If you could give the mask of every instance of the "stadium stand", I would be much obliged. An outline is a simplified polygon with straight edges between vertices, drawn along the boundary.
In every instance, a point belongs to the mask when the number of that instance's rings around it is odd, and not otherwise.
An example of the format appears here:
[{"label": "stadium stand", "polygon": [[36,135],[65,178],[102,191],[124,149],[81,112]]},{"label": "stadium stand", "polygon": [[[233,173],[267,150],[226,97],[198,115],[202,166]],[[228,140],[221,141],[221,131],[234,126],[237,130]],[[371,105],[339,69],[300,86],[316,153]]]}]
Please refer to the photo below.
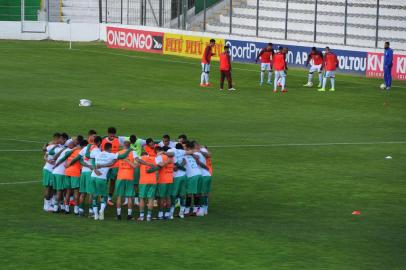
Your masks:
[{"label": "stadium stand", "polygon": [[[347,19],[347,45],[369,47],[375,47],[376,21],[376,0],[366,0],[360,1],[348,0]],[[316,41],[329,44],[344,44],[345,6],[345,0],[319,0],[317,8]],[[391,40],[396,48],[404,48],[406,44],[406,6],[404,0],[380,0],[379,28],[378,37],[379,42]],[[289,0],[288,10],[287,39],[292,40],[314,42],[314,36],[315,0]],[[259,36],[276,39],[285,39],[286,0],[260,0],[259,17]],[[257,0],[247,0],[245,4],[239,5],[233,5],[232,34],[251,36],[256,36],[256,8]],[[206,30],[211,32],[228,34],[230,17],[227,7],[223,13],[219,15],[218,20],[208,22]]]}]

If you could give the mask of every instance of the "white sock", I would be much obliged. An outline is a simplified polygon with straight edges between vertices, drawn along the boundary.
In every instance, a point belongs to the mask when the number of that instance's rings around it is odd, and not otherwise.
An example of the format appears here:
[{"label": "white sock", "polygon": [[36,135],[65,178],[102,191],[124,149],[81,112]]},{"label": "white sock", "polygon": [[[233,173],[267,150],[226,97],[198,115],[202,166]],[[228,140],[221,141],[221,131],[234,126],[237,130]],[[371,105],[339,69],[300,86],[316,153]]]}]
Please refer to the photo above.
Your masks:
[{"label": "white sock", "polygon": [[65,211],[68,212],[69,212],[70,208],[69,210],[69,204],[65,205]]},{"label": "white sock", "polygon": [[138,206],[139,202],[139,198],[138,197],[134,197],[134,204],[137,204]]},{"label": "white sock", "polygon": [[56,195],[53,195],[53,196],[51,200],[52,205],[55,205],[56,201]]},{"label": "white sock", "polygon": [[[94,209],[93,211],[94,206],[93,208],[89,207],[89,214],[94,214]],[[96,210],[97,212],[97,208],[96,206]]]},{"label": "white sock", "polygon": [[196,206],[194,206],[193,209],[193,213],[196,213],[198,211],[198,207]]},{"label": "white sock", "polygon": [[286,78],[284,75],[281,80],[282,89],[285,89]]},{"label": "white sock", "polygon": [[201,77],[201,84],[204,84],[205,82],[205,74],[206,73],[202,72]]},{"label": "white sock", "polygon": [[104,212],[105,208],[106,208],[106,204],[105,203],[101,203],[100,211],[103,212]]},{"label": "white sock", "polygon": [[205,73],[205,80],[208,85],[209,82],[209,74],[207,73]]},{"label": "white sock", "polygon": [[327,79],[325,76],[323,79],[322,87],[324,90],[326,85]]},{"label": "white sock", "polygon": [[84,209],[80,208],[79,208],[79,213],[83,213],[84,211]]},{"label": "white sock", "polygon": [[128,209],[128,216],[132,216],[132,209]]},{"label": "white sock", "polygon": [[161,211],[160,210],[158,214],[158,218],[164,217],[163,216],[163,212]]},{"label": "white sock", "polygon": [[272,72],[269,71],[268,74],[268,81],[266,82],[270,83],[272,80]]},{"label": "white sock", "polygon": [[53,208],[54,212],[57,212],[58,210],[58,205],[56,204],[54,204]]},{"label": "white sock", "polygon": [[278,79],[279,76],[276,72],[274,82],[274,90],[277,90],[278,81],[279,77]]},{"label": "white sock", "polygon": [[144,212],[140,212],[140,218],[144,218]]},{"label": "white sock", "polygon": [[189,214],[190,213],[190,209],[191,208],[187,207],[185,208],[184,209],[184,214]]},{"label": "white sock", "polygon": [[321,71],[318,75],[319,77],[319,84],[322,84],[322,80],[323,80]]},{"label": "white sock", "polygon": [[166,219],[167,218],[171,216],[171,213],[169,211],[164,213],[166,214],[164,215]]},{"label": "white sock", "polygon": [[313,74],[311,73],[309,73],[308,78],[308,82],[309,84],[312,83],[313,78]]},{"label": "white sock", "polygon": [[79,207],[75,205],[74,208],[74,213],[77,214],[79,213]]},{"label": "white sock", "polygon": [[171,216],[172,216],[175,210],[175,207],[171,207],[170,210],[170,212]]},{"label": "white sock", "polygon": [[117,215],[120,216],[121,214],[121,208],[117,208]]},{"label": "white sock", "polygon": [[182,206],[180,208],[180,213],[184,213],[185,212],[185,208],[186,207]]},{"label": "white sock", "polygon": [[95,207],[93,207],[93,213],[94,215],[98,215],[98,210],[97,206]]},{"label": "white sock", "polygon": [[334,89],[335,87],[335,78],[331,78],[331,88]]},{"label": "white sock", "polygon": [[260,83],[262,84],[264,80],[264,71],[261,71],[260,76]]}]

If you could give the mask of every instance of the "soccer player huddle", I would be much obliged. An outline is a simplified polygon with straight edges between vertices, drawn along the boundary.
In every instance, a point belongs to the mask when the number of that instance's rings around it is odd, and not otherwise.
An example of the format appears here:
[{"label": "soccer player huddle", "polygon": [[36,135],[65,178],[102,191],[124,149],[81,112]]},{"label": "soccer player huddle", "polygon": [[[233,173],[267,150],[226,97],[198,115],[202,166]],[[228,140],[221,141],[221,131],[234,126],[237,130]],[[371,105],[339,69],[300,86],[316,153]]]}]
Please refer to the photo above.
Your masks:
[{"label": "soccer player huddle", "polygon": [[[260,51],[255,60],[256,64],[259,60],[261,64],[260,83],[261,87],[264,83],[265,72],[268,72],[267,84],[272,84],[272,71],[275,75],[273,85],[273,92],[277,93],[280,86],[282,93],[287,92],[286,85],[286,80],[288,67],[286,59],[289,50],[288,47],[279,46],[277,51],[273,50],[273,43],[268,43],[267,46]],[[330,91],[335,91],[335,71],[339,64],[337,56],[331,51],[329,47],[325,47],[325,55],[314,46],[308,56],[305,66],[310,66],[308,77],[308,82],[302,86],[309,87],[313,87],[313,74],[317,72],[319,78],[318,91],[322,92],[326,91],[327,80],[330,79],[331,85]],[[228,90],[235,91],[232,84],[230,47],[226,45],[223,52],[219,55],[220,65],[220,90],[223,90],[225,77],[228,83]],[[214,56],[213,49],[215,45],[215,40],[211,39],[209,43],[206,47],[203,54],[201,63],[202,69],[200,87],[207,87],[212,85],[209,82],[209,77],[211,62],[211,57]],[[323,68],[325,71],[323,77]]]},{"label": "soccer player huddle", "polygon": [[[138,221],[152,220],[154,207],[158,207],[156,219],[161,220],[174,218],[176,206],[180,206],[177,216],[182,219],[186,216],[204,216],[208,214],[208,200],[211,189],[212,168],[211,155],[207,148],[202,146],[196,141],[189,141],[186,135],[179,135],[177,143],[170,140],[170,135],[164,135],[161,141],[155,141],[151,138],[141,139],[134,135],[128,137],[118,136],[115,128],[111,127],[107,129],[108,135],[103,138],[94,130],[89,130],[87,139],[80,135],[71,138],[65,133],[55,133],[51,141],[43,147],[45,165],[43,169],[44,203],[44,211],[70,214],[72,205],[74,214],[80,216],[85,216],[85,206],[88,205],[88,216],[97,220],[104,220],[106,206],[116,206],[116,220],[122,220],[122,207],[127,206],[127,220],[134,220],[133,210],[137,205],[139,212]],[[116,202],[112,202],[114,194]]]}]

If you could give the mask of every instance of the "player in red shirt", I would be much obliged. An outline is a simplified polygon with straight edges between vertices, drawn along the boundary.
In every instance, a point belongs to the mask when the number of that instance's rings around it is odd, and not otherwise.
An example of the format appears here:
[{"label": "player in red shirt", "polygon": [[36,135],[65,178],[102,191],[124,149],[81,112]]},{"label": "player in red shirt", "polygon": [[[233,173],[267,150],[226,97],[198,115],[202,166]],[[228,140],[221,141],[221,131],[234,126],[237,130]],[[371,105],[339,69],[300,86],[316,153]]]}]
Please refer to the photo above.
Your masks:
[{"label": "player in red shirt", "polygon": [[224,84],[224,79],[227,78],[228,84],[228,89],[229,91],[233,91],[237,90],[232,87],[231,67],[231,58],[229,52],[229,46],[227,45],[225,46],[224,47],[224,52],[220,54],[220,80],[220,90],[223,90]]},{"label": "player in red shirt", "polygon": [[214,54],[213,52],[213,48],[215,45],[215,40],[213,39],[211,39],[209,44],[206,47],[203,54],[201,64],[202,67],[201,80],[200,86],[205,87],[210,86],[209,79],[210,66],[211,62],[211,58]]},{"label": "player in red shirt", "polygon": [[335,91],[335,71],[339,64],[337,56],[332,52],[331,51],[329,47],[326,47],[325,51],[324,60],[324,64],[325,72],[323,80],[322,88],[318,89],[318,91],[325,91],[325,87],[327,82],[327,78],[330,78],[331,83],[331,87],[329,91]]},{"label": "player in red shirt", "polygon": [[281,79],[280,83],[281,89],[282,87],[282,92],[288,92],[285,88],[286,80],[286,72],[287,68],[286,59],[286,55],[288,51],[288,48],[280,46],[278,52],[274,54],[272,64],[273,62],[273,67],[275,75],[274,84],[274,88],[273,92],[277,92],[277,88],[279,84],[279,79]]},{"label": "player in red shirt", "polygon": [[268,79],[267,83],[271,85],[272,75],[272,67],[271,69],[272,58],[274,54],[273,45],[272,43],[268,43],[268,45],[260,51],[255,61],[257,63],[260,58],[261,66],[261,70],[260,83],[261,87],[263,84],[265,71],[268,71]]},{"label": "player in red shirt", "polygon": [[302,86],[308,87],[312,87],[313,85],[313,73],[318,71],[319,81],[318,87],[320,88],[322,85],[322,78],[323,60],[323,56],[322,52],[316,49],[316,47],[312,47],[311,52],[308,54],[308,58],[306,62],[306,68],[309,64],[311,65],[309,71],[307,84],[306,84]]}]

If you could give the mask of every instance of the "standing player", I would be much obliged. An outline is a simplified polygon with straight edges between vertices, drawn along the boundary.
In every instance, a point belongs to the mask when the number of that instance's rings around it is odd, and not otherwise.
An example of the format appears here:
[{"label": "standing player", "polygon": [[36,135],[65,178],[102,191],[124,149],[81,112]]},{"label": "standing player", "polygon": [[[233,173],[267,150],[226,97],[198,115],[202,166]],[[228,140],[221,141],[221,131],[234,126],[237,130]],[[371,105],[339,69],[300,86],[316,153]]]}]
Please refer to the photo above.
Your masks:
[{"label": "standing player", "polygon": [[[144,221],[144,213],[145,203],[147,199],[148,201],[147,206],[148,210],[147,215],[147,221],[151,221],[154,204],[155,195],[157,186],[157,176],[155,171],[150,173],[147,171],[156,165],[155,160],[155,156],[149,156],[144,154],[140,159],[145,162],[140,164],[140,169],[139,192],[139,199],[140,197],[139,208],[140,213],[139,216],[138,221]],[[153,166],[151,166],[144,164],[149,164]]]},{"label": "standing player", "polygon": [[171,199],[170,218],[172,219],[175,210],[176,202],[179,197],[180,201],[180,206],[179,217],[183,219],[184,217],[185,204],[186,186],[186,167],[185,169],[186,160],[184,159],[185,151],[181,143],[177,143],[175,148],[167,151],[174,153],[174,159],[175,165],[174,163],[173,183],[171,189]]},{"label": "standing player", "polygon": [[275,75],[274,84],[274,88],[273,92],[277,92],[278,82],[280,78],[281,80],[280,85],[282,89],[282,92],[288,92],[285,88],[286,80],[286,73],[287,67],[286,60],[287,48],[283,48],[281,45],[278,52],[274,54],[273,59],[273,67]]},{"label": "standing player", "polygon": [[224,82],[225,78],[227,78],[228,84],[228,89],[229,91],[233,91],[237,90],[232,87],[231,67],[231,58],[229,52],[229,47],[227,44],[225,47],[224,45],[224,50],[225,51],[220,54],[220,90],[223,90],[224,86]]},{"label": "standing player", "polygon": [[163,135],[162,140],[163,141],[159,142],[158,146],[163,147],[175,148],[176,144],[176,143],[170,140],[170,136],[168,134],[164,134],[166,135]]},{"label": "standing player", "polygon": [[170,199],[170,195],[171,189],[173,182],[173,173],[174,165],[173,158],[167,155],[173,156],[173,153],[166,154],[164,151],[170,149],[167,147],[159,147],[159,145],[156,149],[157,155],[155,161],[159,168],[158,175],[158,181],[157,192],[159,199],[159,206],[160,208],[158,214],[158,220],[166,219],[170,219],[170,205],[171,207]]},{"label": "standing player", "polygon": [[321,51],[317,50],[317,48],[316,47],[312,47],[311,51],[308,56],[308,58],[306,62],[306,66],[307,68],[310,62],[311,65],[309,71],[307,84],[306,84],[302,86],[308,87],[312,87],[313,85],[313,74],[314,72],[318,72],[319,80],[318,88],[322,87],[322,79],[323,59],[323,55]]},{"label": "standing player", "polygon": [[[104,150],[104,145],[109,142],[112,146],[111,151],[113,153],[117,153],[120,149],[121,144],[122,144],[117,136],[116,137],[117,132],[116,128],[113,127],[109,127],[107,131],[108,132],[108,136],[102,140],[101,148],[103,152]],[[109,191],[107,204],[111,206],[113,205],[112,198],[114,191],[115,186],[115,182],[117,178],[118,168],[118,162],[116,162],[111,168],[109,171],[108,175],[109,185]]]},{"label": "standing player", "polygon": [[201,81],[200,86],[205,87],[210,86],[209,79],[210,66],[211,62],[211,58],[214,54],[213,52],[213,48],[215,45],[215,40],[213,39],[211,39],[209,44],[206,47],[203,54],[202,58],[201,67],[202,65]]},{"label": "standing player", "polygon": [[[197,161],[200,168],[202,177],[201,178],[201,189],[200,204],[199,202],[200,207],[197,213],[197,216],[205,216],[208,200],[207,201],[208,196],[209,191],[210,193],[211,181],[211,175],[209,171],[209,169],[207,165],[206,158],[201,151],[201,146],[196,142],[194,145],[194,153],[193,155],[197,157]],[[208,150],[204,153],[208,156],[209,156]]]},{"label": "standing player", "polygon": [[335,91],[335,71],[338,66],[339,63],[336,55],[332,52],[331,51],[329,47],[326,47],[325,52],[324,61],[325,73],[324,75],[322,88],[318,89],[318,91],[324,92],[325,90],[326,85],[327,81],[327,78],[330,78],[331,83],[331,87],[328,91]]},{"label": "standing player", "polygon": [[[73,159],[80,158],[80,152],[84,146],[83,141],[84,141],[82,136],[82,140],[75,139],[75,145],[81,145],[73,149],[73,150],[67,159],[67,164],[65,170],[65,178],[69,185],[69,187],[66,191],[66,201],[68,201],[72,191],[73,191],[74,201],[75,205],[74,206],[74,214],[77,215],[79,214],[79,193],[80,181],[82,166],[80,162],[72,163]],[[66,212],[69,212],[69,204],[67,204],[68,209],[65,209]]]},{"label": "standing player", "polygon": [[53,170],[53,155],[51,155],[51,150],[53,154],[53,150],[58,146],[60,139],[61,135],[59,133],[55,133],[52,140],[44,149],[45,154],[44,158],[45,164],[43,168],[43,175],[44,197],[44,208],[43,206],[44,211],[48,211],[51,210],[51,198],[52,194],[53,178],[52,172]]},{"label": "standing player", "polygon": [[391,75],[393,64],[393,51],[390,47],[390,43],[389,42],[385,42],[384,47],[384,80],[385,88],[388,92],[390,90],[392,83],[392,73]]},{"label": "standing player", "polygon": [[260,86],[261,85],[262,87],[264,80],[265,71],[268,71],[268,78],[267,83],[271,85],[272,75],[272,69],[271,65],[272,59],[274,52],[272,43],[268,43],[268,45],[260,51],[255,61],[257,63],[259,59],[261,63]]}]

